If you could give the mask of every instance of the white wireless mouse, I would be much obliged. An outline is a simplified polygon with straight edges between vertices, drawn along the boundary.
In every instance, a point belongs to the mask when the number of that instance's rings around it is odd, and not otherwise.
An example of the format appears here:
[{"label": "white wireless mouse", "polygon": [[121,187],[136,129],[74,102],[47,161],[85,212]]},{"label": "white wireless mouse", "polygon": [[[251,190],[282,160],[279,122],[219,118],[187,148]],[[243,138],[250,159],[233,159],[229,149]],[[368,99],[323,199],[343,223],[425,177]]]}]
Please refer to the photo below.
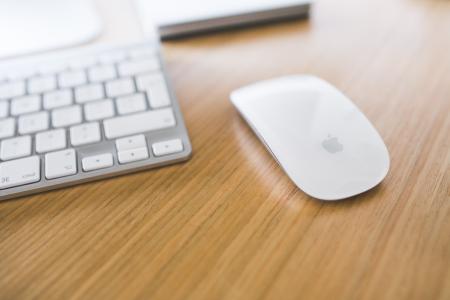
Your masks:
[{"label": "white wireless mouse", "polygon": [[234,91],[231,95],[231,101],[295,184],[308,195],[321,200],[340,200],[360,194],[378,185],[385,177],[389,169],[390,162],[388,150],[379,134],[362,112],[341,92],[323,80],[312,76],[289,76],[257,83]]}]

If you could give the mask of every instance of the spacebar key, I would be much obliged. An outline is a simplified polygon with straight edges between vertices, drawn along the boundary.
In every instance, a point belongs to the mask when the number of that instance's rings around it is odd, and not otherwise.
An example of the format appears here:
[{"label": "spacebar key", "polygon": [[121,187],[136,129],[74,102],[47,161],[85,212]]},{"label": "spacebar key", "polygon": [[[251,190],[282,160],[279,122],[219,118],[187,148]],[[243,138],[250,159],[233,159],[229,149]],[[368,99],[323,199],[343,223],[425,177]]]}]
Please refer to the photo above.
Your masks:
[{"label": "spacebar key", "polygon": [[33,156],[31,157],[14,160],[2,163],[0,163],[0,190],[4,189],[36,182],[40,180],[40,158],[37,156]]},{"label": "spacebar key", "polygon": [[136,114],[104,120],[104,129],[106,138],[111,139],[145,132],[150,131],[172,127],[176,126],[176,123],[172,108],[166,108],[164,109],[154,110]]}]

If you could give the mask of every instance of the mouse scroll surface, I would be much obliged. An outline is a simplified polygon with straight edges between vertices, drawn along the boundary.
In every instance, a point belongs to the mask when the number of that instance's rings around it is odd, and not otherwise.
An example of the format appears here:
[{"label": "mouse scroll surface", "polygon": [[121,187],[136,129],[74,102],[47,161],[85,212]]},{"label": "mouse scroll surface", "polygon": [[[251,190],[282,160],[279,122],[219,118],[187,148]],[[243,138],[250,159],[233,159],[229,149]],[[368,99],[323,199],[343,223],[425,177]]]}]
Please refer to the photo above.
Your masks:
[{"label": "mouse scroll surface", "polygon": [[389,168],[389,155],[386,147],[378,133],[367,119],[352,102],[336,89],[324,81],[313,76],[291,76],[258,83],[238,90],[232,93],[231,100],[244,118],[267,147],[284,170],[297,186],[312,197],[324,200],[337,200],[347,198],[366,191],[375,186],[385,177]]}]

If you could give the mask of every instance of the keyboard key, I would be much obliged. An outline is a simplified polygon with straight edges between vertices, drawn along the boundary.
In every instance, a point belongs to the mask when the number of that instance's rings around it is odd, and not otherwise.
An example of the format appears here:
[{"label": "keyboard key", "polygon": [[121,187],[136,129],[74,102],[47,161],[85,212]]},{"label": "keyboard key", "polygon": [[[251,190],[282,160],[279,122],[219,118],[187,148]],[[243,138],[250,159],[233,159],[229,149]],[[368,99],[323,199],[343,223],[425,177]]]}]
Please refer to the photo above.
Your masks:
[{"label": "keyboard key", "polygon": [[145,92],[156,84],[162,82],[166,83],[165,82],[164,76],[159,72],[155,72],[157,73],[146,74],[137,76],[136,79],[136,83],[138,91]]},{"label": "keyboard key", "polygon": [[41,107],[41,103],[40,96],[36,95],[32,95],[34,96],[26,96],[18,98],[13,99],[11,102],[11,115],[16,116],[22,114],[34,112],[39,111]]},{"label": "keyboard key", "polygon": [[104,98],[104,94],[103,85],[101,84],[92,84],[90,85],[82,86],[75,89],[75,99],[77,103],[83,103],[91,101],[98,100]]},{"label": "keyboard key", "polygon": [[38,70],[40,74],[45,75],[55,74],[66,70],[69,67],[64,63],[60,62],[56,63],[48,63],[48,62],[38,67]]},{"label": "keyboard key", "polygon": [[162,156],[177,153],[183,151],[183,145],[181,140],[179,139],[175,139],[171,140],[155,143],[152,145],[152,149],[155,156]]},{"label": "keyboard key", "polygon": [[111,64],[119,62],[125,60],[127,56],[126,52],[121,50],[115,50],[117,51],[107,52],[100,55],[99,59],[102,64]]},{"label": "keyboard key", "polygon": [[0,120],[0,139],[7,138],[13,136],[15,131],[15,119],[11,118],[6,119]]},{"label": "keyboard key", "polygon": [[125,151],[122,151],[118,152],[118,159],[119,163],[123,164],[137,161],[142,160],[148,158],[148,151],[147,147],[143,148],[139,148]]},{"label": "keyboard key", "polygon": [[111,167],[113,166],[113,157],[111,153],[103,153],[105,154],[101,154],[93,156],[86,157],[82,159],[82,164],[83,170],[87,172],[100,169]]},{"label": "keyboard key", "polygon": [[38,156],[34,156],[1,163],[0,164],[0,189],[4,189],[37,182],[40,180],[40,160]]},{"label": "keyboard key", "polygon": [[116,80],[106,83],[106,88],[107,96],[113,98],[119,96],[121,96],[134,93],[135,91],[134,81],[133,80],[128,78],[129,79],[122,79]]},{"label": "keyboard key", "polygon": [[156,130],[172,127],[176,125],[174,114],[171,108],[164,109],[156,110],[136,114],[109,119],[104,121],[105,136],[110,139]]},{"label": "keyboard key", "polygon": [[71,144],[74,146],[78,146],[98,142],[101,140],[100,128],[98,122],[93,122],[71,127],[70,132]]},{"label": "keyboard key", "polygon": [[154,109],[163,107],[168,106],[171,104],[170,97],[165,83],[163,82],[159,82],[157,83],[156,83],[147,90],[147,96],[149,103],[150,107]]},{"label": "keyboard key", "polygon": [[83,70],[79,70],[77,71],[68,71],[64,72],[59,75],[59,86],[62,88],[69,87],[73,87],[85,84],[87,83],[87,77],[84,71]]},{"label": "keyboard key", "polygon": [[7,99],[24,95],[26,91],[25,85],[25,81],[19,80],[21,81],[8,82],[0,84],[0,99]]},{"label": "keyboard key", "polygon": [[60,151],[49,153],[45,155],[45,177],[48,179],[53,179],[62,177],[77,174],[76,155],[74,148]]},{"label": "keyboard key", "polygon": [[158,59],[156,58],[146,58],[148,59],[130,61],[128,62],[123,62],[118,65],[118,69],[119,75],[124,77],[129,76],[133,76],[144,73],[156,71],[160,69],[160,65]]},{"label": "keyboard key", "polygon": [[54,151],[66,148],[66,134],[64,129],[58,129],[39,133],[36,136],[36,153],[43,153],[47,152]]},{"label": "keyboard key", "polygon": [[140,148],[146,148],[147,146],[146,140],[144,135],[135,135],[137,136],[133,136],[120,139],[116,140],[116,147],[118,152],[130,150]]},{"label": "keyboard key", "polygon": [[107,100],[97,101],[90,103],[89,103],[84,106],[85,116],[86,120],[89,121],[94,121],[112,117],[114,116],[114,108],[112,100],[108,99]]},{"label": "keyboard key", "polygon": [[130,58],[134,59],[151,58],[157,58],[157,54],[155,49],[154,47],[150,47],[144,46],[145,47],[140,47],[135,49],[131,49],[129,52],[129,54]]},{"label": "keyboard key", "polygon": [[56,79],[54,75],[47,75],[49,76],[45,76],[32,78],[28,81],[28,92],[32,94],[39,93],[41,93],[49,91],[56,89]]},{"label": "keyboard key", "polygon": [[101,66],[96,66],[89,69],[88,74],[89,80],[92,82],[101,82],[113,79],[117,78],[116,77],[116,71],[113,65],[103,65]]},{"label": "keyboard key", "polygon": [[35,70],[36,69],[24,67],[26,68],[20,68],[19,66],[19,68],[11,70],[8,71],[7,78],[12,81],[20,79],[25,79],[32,76],[36,75],[37,71]]},{"label": "keyboard key", "polygon": [[68,126],[77,124],[81,123],[82,119],[82,114],[81,107],[78,105],[74,105],[53,110],[51,116],[52,114],[52,123],[55,128]]},{"label": "keyboard key", "polygon": [[0,146],[0,160],[9,160],[18,158],[31,155],[31,136],[22,136],[20,137],[12,138],[10,139],[2,140]]},{"label": "keyboard key", "polygon": [[40,131],[47,130],[49,126],[49,115],[47,111],[43,111],[38,113],[25,115],[20,117],[18,121],[18,130],[19,134],[25,134],[34,133]]},{"label": "keyboard key", "polygon": [[72,59],[69,64],[70,68],[75,69],[82,69],[93,66],[96,64],[97,64],[97,58],[94,56],[87,56],[80,58]]},{"label": "keyboard key", "polygon": [[133,94],[135,95],[131,95],[118,98],[116,100],[117,109],[119,114],[126,114],[138,112],[143,111],[146,109],[146,103],[145,96],[142,94]]},{"label": "keyboard key", "polygon": [[72,91],[68,89],[66,90],[60,90],[44,94],[43,97],[43,103],[44,109],[48,109],[47,110],[59,107],[71,105],[73,101]]},{"label": "keyboard key", "polygon": [[3,118],[7,117],[8,115],[9,105],[8,101],[1,101],[0,99],[0,119]]}]

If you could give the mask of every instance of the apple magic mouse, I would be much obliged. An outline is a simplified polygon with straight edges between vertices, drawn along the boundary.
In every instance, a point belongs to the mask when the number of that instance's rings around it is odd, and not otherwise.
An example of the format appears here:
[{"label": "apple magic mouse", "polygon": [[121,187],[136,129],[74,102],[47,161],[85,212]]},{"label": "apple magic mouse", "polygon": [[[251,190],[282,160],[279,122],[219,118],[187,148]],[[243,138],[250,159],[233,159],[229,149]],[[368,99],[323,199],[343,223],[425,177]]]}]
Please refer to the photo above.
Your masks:
[{"label": "apple magic mouse", "polygon": [[312,197],[323,200],[340,200],[360,194],[378,185],[385,177],[389,169],[390,161],[388,150],[377,131],[356,105],[332,85],[316,77],[304,75],[285,77],[259,82],[232,92],[231,101],[240,113],[294,183],[303,191]]}]

